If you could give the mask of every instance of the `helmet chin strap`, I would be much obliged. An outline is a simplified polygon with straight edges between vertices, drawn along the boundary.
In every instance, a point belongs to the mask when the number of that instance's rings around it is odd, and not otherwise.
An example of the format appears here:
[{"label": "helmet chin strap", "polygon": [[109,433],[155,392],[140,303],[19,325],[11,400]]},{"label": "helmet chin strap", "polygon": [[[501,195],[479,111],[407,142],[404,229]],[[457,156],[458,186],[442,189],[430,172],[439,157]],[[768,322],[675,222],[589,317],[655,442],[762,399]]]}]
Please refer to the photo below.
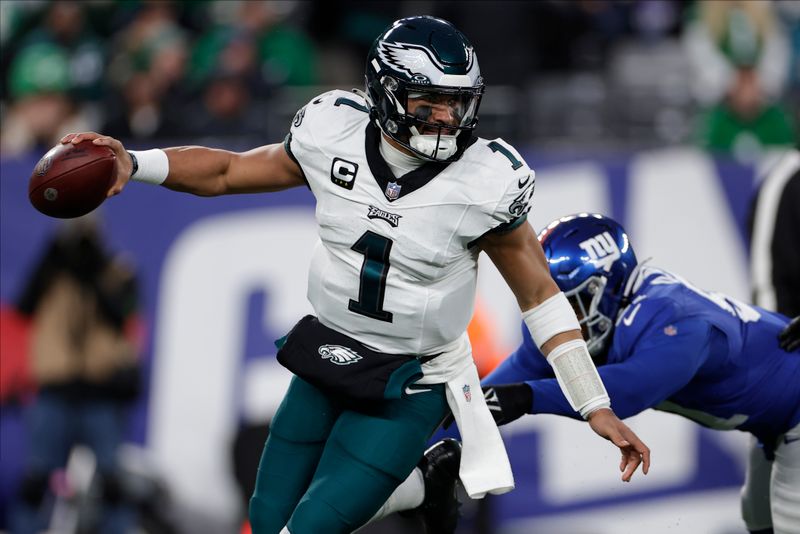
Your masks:
[{"label": "helmet chin strap", "polygon": [[410,129],[411,133],[408,144],[416,150],[436,160],[445,160],[456,154],[457,148],[456,135],[443,135],[419,134],[417,128],[412,126]]}]

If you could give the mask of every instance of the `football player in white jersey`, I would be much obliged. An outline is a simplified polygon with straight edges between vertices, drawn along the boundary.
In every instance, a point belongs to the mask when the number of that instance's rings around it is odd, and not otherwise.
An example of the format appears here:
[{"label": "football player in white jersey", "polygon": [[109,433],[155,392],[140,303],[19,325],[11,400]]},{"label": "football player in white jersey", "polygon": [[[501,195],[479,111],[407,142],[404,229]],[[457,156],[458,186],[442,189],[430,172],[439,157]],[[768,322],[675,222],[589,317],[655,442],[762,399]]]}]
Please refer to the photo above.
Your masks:
[{"label": "football player in white jersey", "polygon": [[397,20],[375,42],[366,61],[366,91],[333,91],[315,98],[297,113],[286,141],[239,153],[201,147],[185,147],[129,152],[115,139],[93,133],[69,134],[62,143],[88,141],[111,147],[118,157],[117,178],[108,195],[118,194],[131,178],[206,197],[234,193],[265,193],[305,185],[315,195],[319,238],[309,271],[308,296],[316,315],[303,318],[283,341],[278,360],[296,374],[271,425],[249,509],[254,533],[308,534],[350,532],[367,522],[415,467],[431,434],[451,409],[463,437],[460,477],[470,497],[512,490],[514,481],[501,439],[483,398],[465,330],[473,310],[479,252],[487,253],[514,292],[534,340],[553,367],[568,400],[596,432],[620,448],[622,479],[628,481],[640,464],[648,471],[650,449],[610,410],[610,400],[588,354],[574,312],[551,278],[534,230],[525,222],[534,188],[534,175],[514,148],[499,139],[489,141],[473,136],[484,86],[475,52],[465,36],[449,23],[429,16]]}]

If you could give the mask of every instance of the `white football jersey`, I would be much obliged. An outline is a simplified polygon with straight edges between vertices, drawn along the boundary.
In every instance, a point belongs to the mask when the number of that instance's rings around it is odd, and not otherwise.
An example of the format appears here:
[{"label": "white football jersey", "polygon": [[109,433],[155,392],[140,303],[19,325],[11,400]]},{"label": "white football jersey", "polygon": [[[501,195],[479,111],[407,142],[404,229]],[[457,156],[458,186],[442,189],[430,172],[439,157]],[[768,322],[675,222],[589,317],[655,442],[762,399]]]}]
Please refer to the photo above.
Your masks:
[{"label": "white football jersey", "polygon": [[424,355],[442,352],[464,335],[472,315],[476,288],[478,251],[474,245],[487,232],[511,228],[525,220],[534,188],[534,174],[513,147],[499,139],[490,141],[478,138],[455,163],[431,162],[397,179],[379,154],[380,130],[369,118],[365,101],[358,94],[335,90],[319,96],[297,112],[285,144],[288,152],[299,164],[315,198],[320,241],[312,258],[307,296],[322,324],[355,338],[373,349],[387,353]]}]

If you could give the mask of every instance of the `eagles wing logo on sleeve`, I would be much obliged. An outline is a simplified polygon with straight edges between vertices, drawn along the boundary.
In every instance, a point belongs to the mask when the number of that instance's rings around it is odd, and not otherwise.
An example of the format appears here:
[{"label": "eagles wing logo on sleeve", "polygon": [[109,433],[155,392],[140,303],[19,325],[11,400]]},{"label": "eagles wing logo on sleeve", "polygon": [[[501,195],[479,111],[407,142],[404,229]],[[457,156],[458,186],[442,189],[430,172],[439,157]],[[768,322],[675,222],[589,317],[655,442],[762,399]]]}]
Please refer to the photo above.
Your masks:
[{"label": "eagles wing logo on sleeve", "polygon": [[295,115],[293,121],[293,125],[296,127],[300,126],[304,118],[306,108],[304,107],[300,108]]},{"label": "eagles wing logo on sleeve", "polygon": [[[406,74],[414,79],[414,83],[430,83],[431,78],[437,81],[445,70],[445,66],[435,58],[433,54],[425,47],[406,43],[395,43],[383,41],[378,44],[378,53],[382,61],[397,71]],[[474,65],[474,54],[471,46],[464,49],[468,59],[467,72],[471,72]]]},{"label": "eagles wing logo on sleeve", "polygon": [[511,203],[508,210],[510,214],[516,217],[519,217],[527,213],[531,208],[530,203],[535,187],[535,181],[529,174],[528,177],[525,181],[520,180],[518,183],[519,188],[522,190],[514,199]]},{"label": "eagles wing logo on sleeve", "polygon": [[319,346],[318,351],[323,359],[328,359],[333,363],[337,365],[348,365],[356,362],[362,359],[360,355],[346,347],[337,345],[326,345]]}]

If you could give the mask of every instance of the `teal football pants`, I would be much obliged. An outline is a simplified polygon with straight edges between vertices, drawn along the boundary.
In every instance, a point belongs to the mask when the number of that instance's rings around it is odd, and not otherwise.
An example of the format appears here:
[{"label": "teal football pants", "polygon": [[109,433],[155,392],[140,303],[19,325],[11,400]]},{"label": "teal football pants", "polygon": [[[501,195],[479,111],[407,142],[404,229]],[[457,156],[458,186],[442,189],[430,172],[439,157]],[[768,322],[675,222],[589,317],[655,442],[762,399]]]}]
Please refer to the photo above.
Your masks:
[{"label": "teal football pants", "polygon": [[348,410],[337,400],[297,377],[293,377],[290,387],[271,423],[270,434],[262,454],[254,493],[250,501],[250,520],[253,534],[278,534],[287,524],[291,534],[349,533],[367,522],[418,463],[429,439],[447,411],[444,384],[414,386],[420,392],[395,400],[378,402]]}]

